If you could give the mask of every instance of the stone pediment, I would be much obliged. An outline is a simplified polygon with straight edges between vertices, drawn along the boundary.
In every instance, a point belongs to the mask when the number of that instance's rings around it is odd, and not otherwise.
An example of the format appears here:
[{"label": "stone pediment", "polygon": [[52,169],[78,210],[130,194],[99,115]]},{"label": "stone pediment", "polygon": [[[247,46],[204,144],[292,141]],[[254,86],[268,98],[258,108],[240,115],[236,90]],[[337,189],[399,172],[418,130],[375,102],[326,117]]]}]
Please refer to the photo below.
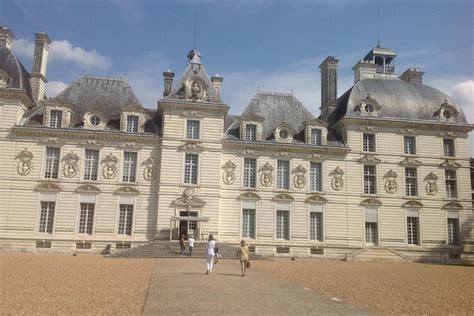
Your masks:
[{"label": "stone pediment", "polygon": [[62,191],[61,190],[61,188],[57,185],[53,183],[44,183],[37,185],[35,189],[38,191],[56,192]]},{"label": "stone pediment", "polygon": [[381,204],[380,200],[373,198],[366,198],[368,199],[364,199],[360,204],[362,206],[377,206],[377,207],[382,205],[382,202]]},{"label": "stone pediment", "polygon": [[93,185],[87,184],[88,185],[83,185],[76,188],[74,192],[83,193],[99,193],[101,192],[99,188]]},{"label": "stone pediment", "polygon": [[186,188],[183,193],[181,197],[177,199],[172,202],[172,205],[176,207],[186,207],[184,208],[192,207],[201,208],[205,206],[206,202],[194,195],[194,189],[192,188]]},{"label": "stone pediment", "polygon": [[452,159],[445,159],[444,162],[439,165],[440,167],[445,168],[459,168],[461,165],[454,160]]},{"label": "stone pediment", "polygon": [[139,149],[143,147],[138,143],[134,142],[133,142],[123,142],[125,143],[121,143],[117,146],[120,148],[126,148]]},{"label": "stone pediment", "polygon": [[322,196],[317,194],[312,194],[314,195],[311,195],[305,199],[305,203],[327,203],[327,199]]},{"label": "stone pediment", "polygon": [[202,147],[199,143],[195,142],[188,142],[178,147],[178,150],[183,151],[189,151],[200,152],[202,151]]},{"label": "stone pediment", "polygon": [[398,164],[403,165],[419,165],[423,163],[414,157],[409,157],[407,156]]},{"label": "stone pediment", "polygon": [[80,145],[85,146],[94,146],[101,147],[105,145],[104,143],[99,141],[95,139],[89,139],[79,142]]},{"label": "stone pediment", "polygon": [[380,163],[381,161],[381,160],[377,158],[377,157],[373,155],[366,154],[358,160],[358,162],[367,163]]},{"label": "stone pediment", "polygon": [[261,199],[259,195],[257,193],[253,192],[244,192],[246,193],[242,193],[239,197],[240,200],[246,199],[259,200]]},{"label": "stone pediment", "polygon": [[411,207],[418,208],[422,208],[423,206],[423,204],[422,203],[418,201],[412,200],[413,201],[408,201],[404,203],[403,203],[402,207],[408,208]]},{"label": "stone pediment", "polygon": [[272,201],[289,201],[293,202],[294,200],[294,198],[289,194],[285,193],[281,193],[276,195],[272,198]]},{"label": "stone pediment", "polygon": [[463,209],[463,207],[460,203],[456,202],[452,201],[454,202],[449,202],[444,205],[443,208],[444,209],[453,209],[458,210]]},{"label": "stone pediment", "polygon": [[136,188],[129,186],[121,186],[123,187],[119,187],[115,192],[115,194],[140,194],[139,190],[136,189]]}]

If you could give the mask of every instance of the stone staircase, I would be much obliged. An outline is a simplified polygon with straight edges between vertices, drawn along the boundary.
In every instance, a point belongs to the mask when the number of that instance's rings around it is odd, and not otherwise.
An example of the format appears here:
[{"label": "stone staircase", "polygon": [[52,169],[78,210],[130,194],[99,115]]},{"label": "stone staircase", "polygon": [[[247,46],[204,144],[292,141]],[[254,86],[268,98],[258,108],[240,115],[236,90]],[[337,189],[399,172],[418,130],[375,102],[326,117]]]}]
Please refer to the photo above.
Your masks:
[{"label": "stone staircase", "polygon": [[387,262],[408,262],[408,260],[394,250],[390,248],[382,247],[369,247],[371,248],[366,248],[356,251],[352,255],[347,257],[347,261],[367,261],[382,262],[380,261]]},{"label": "stone staircase", "polygon": [[[189,258],[189,250],[186,243],[186,255],[180,255],[180,248],[178,242],[162,241],[153,241],[153,242],[137,247],[118,251],[112,254],[105,256],[111,258],[179,258],[177,257],[185,258]],[[218,241],[217,245],[221,259],[232,259],[236,258],[236,252],[238,248],[238,244],[219,243]],[[193,250],[193,254],[191,258],[206,258],[206,242],[195,242]],[[263,257],[254,253],[250,253],[250,259],[262,259]]]}]

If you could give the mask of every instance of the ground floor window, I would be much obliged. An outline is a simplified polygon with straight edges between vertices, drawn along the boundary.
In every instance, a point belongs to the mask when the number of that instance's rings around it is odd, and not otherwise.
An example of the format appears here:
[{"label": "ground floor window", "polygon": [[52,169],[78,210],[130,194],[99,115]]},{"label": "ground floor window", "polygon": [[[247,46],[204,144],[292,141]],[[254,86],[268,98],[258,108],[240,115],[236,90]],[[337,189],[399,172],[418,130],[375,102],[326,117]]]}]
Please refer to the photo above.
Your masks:
[{"label": "ground floor window", "polygon": [[320,212],[311,212],[310,215],[310,240],[314,240],[321,241],[323,240],[323,232],[322,217],[322,213]]},{"label": "ground floor window", "polygon": [[118,233],[120,235],[126,235],[131,236],[132,234],[132,229],[133,213],[134,205],[130,204],[120,204],[120,212],[119,216]]},{"label": "ground floor window", "polygon": [[250,238],[255,239],[255,222],[256,220],[255,209],[245,209],[245,207],[242,211],[242,237],[245,238]]},{"label": "ground floor window", "polygon": [[448,212],[447,225],[448,241],[448,245],[459,245],[459,217],[458,212]]},{"label": "ground floor window", "polygon": [[95,204],[93,203],[80,203],[81,210],[80,214],[79,225],[79,234],[87,234],[92,235],[93,228],[94,214]]},{"label": "ground floor window", "polygon": [[54,218],[55,206],[55,202],[49,201],[41,201],[41,206],[39,224],[39,232],[42,233],[47,233],[51,234],[53,231]]},{"label": "ground floor window", "polygon": [[277,204],[276,225],[276,238],[278,239],[289,240],[289,204],[279,204],[278,206]]},{"label": "ground floor window", "polygon": [[418,210],[408,210],[407,219],[407,243],[410,245],[418,245],[420,244],[419,225],[420,225],[419,220]]},{"label": "ground floor window", "polygon": [[377,208],[365,208],[365,241],[367,245],[372,246],[373,246],[378,244],[378,212]]}]

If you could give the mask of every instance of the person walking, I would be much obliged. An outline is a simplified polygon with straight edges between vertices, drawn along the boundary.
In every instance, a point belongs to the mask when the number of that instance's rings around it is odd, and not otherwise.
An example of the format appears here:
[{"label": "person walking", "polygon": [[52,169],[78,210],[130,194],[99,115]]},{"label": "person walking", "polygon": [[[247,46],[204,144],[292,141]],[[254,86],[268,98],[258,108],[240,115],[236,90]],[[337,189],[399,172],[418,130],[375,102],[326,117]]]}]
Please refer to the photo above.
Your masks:
[{"label": "person walking", "polygon": [[185,253],[185,238],[184,234],[182,234],[179,240],[180,248],[180,255],[184,255]]},{"label": "person walking", "polygon": [[239,257],[241,268],[242,276],[245,276],[246,274],[247,266],[249,262],[249,248],[247,244],[244,240],[241,240],[240,246],[238,249],[236,255],[238,259]]},{"label": "person walking", "polygon": [[214,256],[215,254],[215,250],[216,244],[214,238],[212,234],[210,234],[208,238],[208,241],[206,246],[207,254],[207,258],[206,265],[207,269],[206,271],[206,275],[212,274]]},{"label": "person walking", "polygon": [[192,256],[192,253],[194,245],[194,241],[195,241],[192,234],[191,236],[190,234],[190,238],[189,236],[188,240],[189,256]]}]

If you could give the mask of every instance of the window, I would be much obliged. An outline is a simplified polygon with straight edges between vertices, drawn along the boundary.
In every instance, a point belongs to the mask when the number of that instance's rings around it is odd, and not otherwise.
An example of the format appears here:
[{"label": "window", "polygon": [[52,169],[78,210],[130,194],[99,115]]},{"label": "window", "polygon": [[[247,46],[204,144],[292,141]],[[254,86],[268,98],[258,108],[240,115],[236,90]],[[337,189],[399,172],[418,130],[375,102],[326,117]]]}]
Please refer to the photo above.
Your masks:
[{"label": "window", "polygon": [[407,210],[407,243],[410,245],[419,245],[419,219],[418,210]]},{"label": "window", "polygon": [[79,234],[85,234],[92,235],[93,228],[94,214],[95,204],[93,203],[80,203],[81,210],[80,214],[79,225]]},{"label": "window", "polygon": [[255,188],[256,186],[256,159],[249,158],[245,158],[244,161],[244,169],[243,182],[243,186],[247,188]]},{"label": "window", "polygon": [[278,160],[277,163],[277,188],[280,189],[284,189],[288,190],[289,188],[289,161]]},{"label": "window", "polygon": [[44,177],[48,179],[57,179],[58,177],[59,163],[60,150],[59,148],[51,147],[47,147],[46,150],[46,157],[45,172]]},{"label": "window", "polygon": [[48,201],[41,201],[41,206],[39,224],[39,232],[42,233],[47,233],[52,234],[53,230],[54,217],[55,207],[55,202]]},{"label": "window", "polygon": [[310,162],[310,190],[313,191],[322,191],[322,180],[321,163],[314,162]]},{"label": "window", "polygon": [[289,240],[289,204],[278,204],[277,207],[276,231],[276,238],[279,239],[285,240]]},{"label": "window", "polygon": [[246,124],[245,127],[245,140],[250,141],[256,141],[257,126],[254,124]]},{"label": "window", "polygon": [[119,217],[118,234],[121,235],[126,235],[131,236],[132,234],[133,208],[135,207],[131,204],[120,204],[120,212]]},{"label": "window", "polygon": [[135,133],[138,132],[138,127],[139,117],[135,115],[128,115],[127,117],[126,132],[131,132]]},{"label": "window", "polygon": [[412,136],[404,136],[404,154],[407,155],[415,155],[416,153],[416,138]]},{"label": "window", "polygon": [[286,129],[282,129],[279,131],[279,135],[280,139],[285,140],[289,137],[289,131]]},{"label": "window", "polygon": [[376,166],[364,165],[364,193],[367,194],[375,194],[377,193],[376,186]]},{"label": "window", "polygon": [[377,245],[378,241],[378,210],[375,208],[366,208],[365,211],[365,241],[367,245],[372,246]]},{"label": "window", "polygon": [[187,120],[186,133],[186,138],[189,139],[199,139],[200,137],[200,121],[196,120]]},{"label": "window", "polygon": [[101,122],[101,120],[99,116],[95,115],[94,115],[90,117],[90,122],[92,126],[98,126]]},{"label": "window", "polygon": [[99,150],[94,150],[86,149],[85,152],[84,174],[84,180],[89,180],[96,181],[98,176],[98,166],[99,154]]},{"label": "window", "polygon": [[443,139],[443,152],[444,156],[450,157],[454,157],[455,155],[455,148],[454,139]]},{"label": "window", "polygon": [[310,205],[310,240],[317,241],[323,241],[323,220],[322,205]]},{"label": "window", "polygon": [[321,129],[316,128],[312,128],[311,131],[311,133],[310,144],[317,145],[321,145],[322,143],[322,136]]},{"label": "window", "polygon": [[417,188],[417,172],[416,168],[405,168],[405,194],[408,196],[416,196],[418,195]]},{"label": "window", "polygon": [[244,208],[242,211],[242,237],[244,238],[248,238],[255,239],[255,209],[248,209]]},{"label": "window", "polygon": [[62,114],[63,114],[61,110],[50,110],[50,116],[49,123],[49,127],[60,128],[62,127]]},{"label": "window", "polygon": [[364,133],[363,136],[363,151],[366,152],[374,152],[376,151],[375,140],[375,135],[373,134],[368,134]]},{"label": "window", "polygon": [[446,197],[451,198],[457,198],[457,184],[456,171],[454,170],[445,170],[445,183]]},{"label": "window", "polygon": [[448,239],[447,241],[448,245],[452,245],[456,246],[459,245],[459,216],[458,212],[448,212],[447,217],[448,215],[447,221],[447,225]]},{"label": "window", "polygon": [[198,156],[197,154],[193,154],[187,153],[185,157],[185,162],[184,179],[184,183],[189,184],[197,184],[198,168]]},{"label": "window", "polygon": [[136,180],[137,157],[137,152],[124,152],[123,173],[122,181],[125,182],[135,182]]}]

